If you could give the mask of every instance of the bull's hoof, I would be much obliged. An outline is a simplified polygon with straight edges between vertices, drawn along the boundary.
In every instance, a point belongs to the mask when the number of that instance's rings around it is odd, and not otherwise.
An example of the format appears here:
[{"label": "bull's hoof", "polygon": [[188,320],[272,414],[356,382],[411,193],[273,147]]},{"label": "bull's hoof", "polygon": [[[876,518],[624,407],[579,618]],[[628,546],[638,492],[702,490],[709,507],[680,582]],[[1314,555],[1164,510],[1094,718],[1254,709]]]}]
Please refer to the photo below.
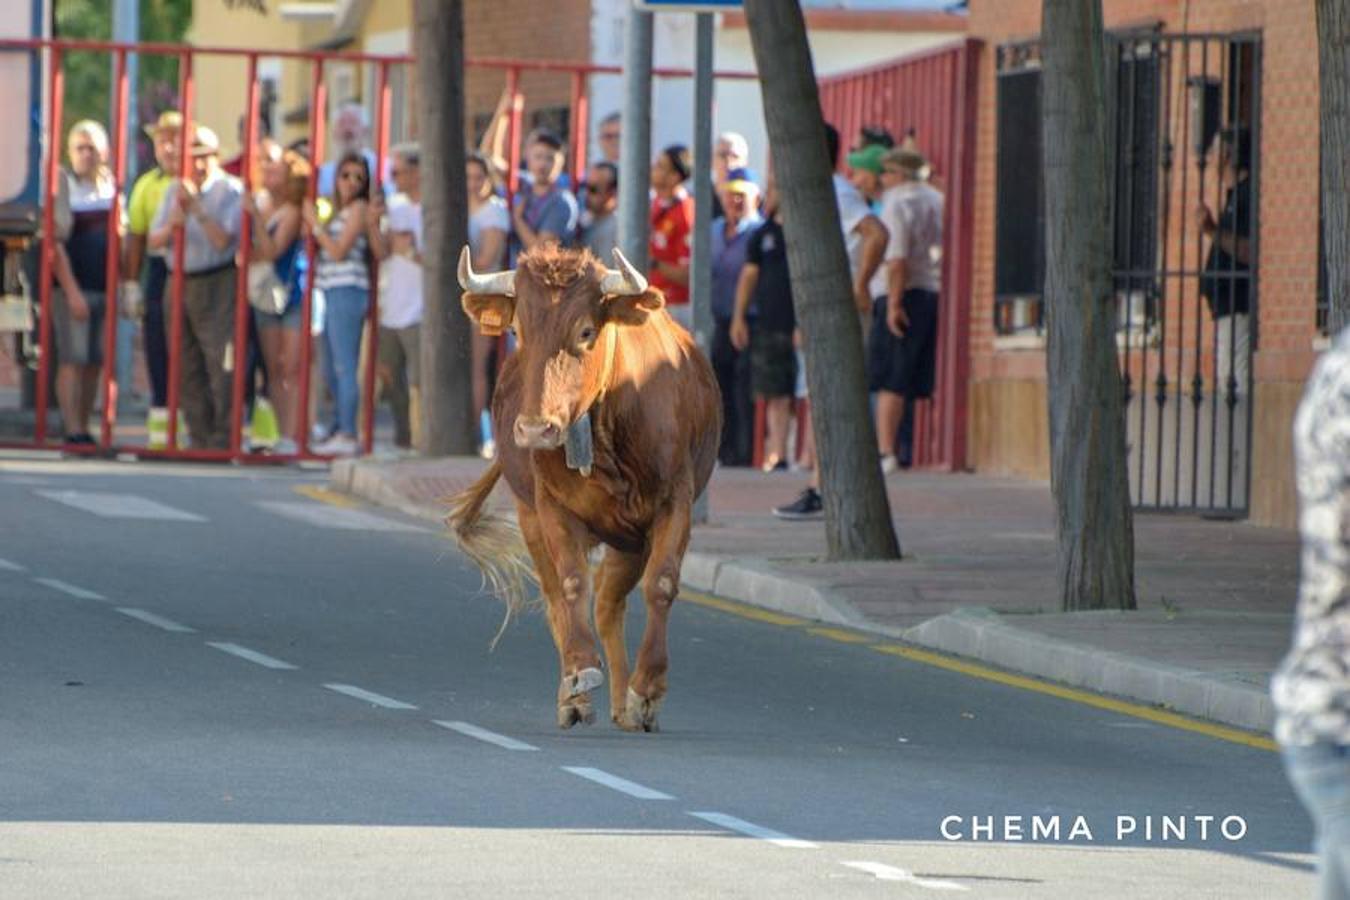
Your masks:
[{"label": "bull's hoof", "polygon": [[589,725],[594,723],[596,716],[593,708],[589,702],[578,701],[562,705],[558,708],[558,724],[561,729],[568,729],[577,723],[581,723]]},{"label": "bull's hoof", "polygon": [[620,726],[626,730],[655,733],[660,731],[657,715],[661,702],[660,698],[650,699],[639,696],[634,690],[630,688],[627,695],[627,702]]},{"label": "bull's hoof", "polygon": [[560,728],[567,729],[580,722],[589,725],[595,722],[596,717],[589,693],[604,684],[604,675],[598,668],[584,668],[563,678],[559,693],[558,722]]}]

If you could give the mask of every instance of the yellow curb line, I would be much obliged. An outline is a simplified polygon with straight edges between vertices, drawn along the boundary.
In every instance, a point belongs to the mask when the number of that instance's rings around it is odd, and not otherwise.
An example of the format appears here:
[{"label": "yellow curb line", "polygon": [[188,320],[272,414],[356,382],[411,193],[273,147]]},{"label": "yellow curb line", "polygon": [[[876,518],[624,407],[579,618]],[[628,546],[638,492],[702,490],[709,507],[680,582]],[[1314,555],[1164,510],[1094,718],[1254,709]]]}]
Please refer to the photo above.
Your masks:
[{"label": "yellow curb line", "polygon": [[[1259,733],[1205,722],[1177,713],[1059,685],[1036,678],[1008,673],[939,653],[890,643],[873,643],[874,636],[834,628],[813,626],[804,628],[806,633],[847,644],[868,645],[868,649],[1008,686],[1039,693],[1257,749],[1278,752],[1278,745],[1271,739]],[[788,627],[809,626],[808,620],[767,611],[745,604],[682,588],[680,597],[696,604],[743,618]]]},{"label": "yellow curb line", "polygon": [[318,485],[299,485],[292,488],[294,492],[307,498],[341,508],[355,508],[362,505],[347,495],[339,493]]}]

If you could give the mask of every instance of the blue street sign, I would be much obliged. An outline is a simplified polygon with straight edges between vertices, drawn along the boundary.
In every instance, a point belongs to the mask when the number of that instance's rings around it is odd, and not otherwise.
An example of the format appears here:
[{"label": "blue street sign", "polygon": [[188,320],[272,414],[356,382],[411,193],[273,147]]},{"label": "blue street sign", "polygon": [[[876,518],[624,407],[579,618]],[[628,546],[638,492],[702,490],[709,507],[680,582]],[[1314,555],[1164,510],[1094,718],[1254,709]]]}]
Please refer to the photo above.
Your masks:
[{"label": "blue street sign", "polygon": [[720,12],[738,10],[743,6],[743,0],[647,0],[646,0],[634,0],[637,8],[653,12]]}]

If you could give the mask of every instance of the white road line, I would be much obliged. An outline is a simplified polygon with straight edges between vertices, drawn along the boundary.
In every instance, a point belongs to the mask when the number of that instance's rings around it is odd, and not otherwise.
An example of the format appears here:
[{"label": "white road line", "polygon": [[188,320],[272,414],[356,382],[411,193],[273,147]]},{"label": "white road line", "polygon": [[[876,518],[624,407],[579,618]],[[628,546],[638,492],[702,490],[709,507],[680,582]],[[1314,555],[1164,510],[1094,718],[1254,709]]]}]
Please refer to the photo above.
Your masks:
[{"label": "white road line", "polygon": [[365,690],[355,686],[343,684],[325,684],[324,687],[339,693],[389,709],[408,710],[415,710],[419,707],[386,696]]},{"label": "white road line", "polygon": [[937,879],[921,878],[904,869],[876,862],[854,861],[844,861],[842,865],[872,874],[880,880],[901,882],[932,890],[966,892],[969,888],[956,882]]},{"label": "white road line", "polygon": [[817,849],[818,844],[795,838],[777,831],[772,830],[723,813],[690,811],[688,814],[717,826],[768,842],[781,847],[799,849]]},{"label": "white road line", "polygon": [[25,567],[7,560],[0,558],[0,570],[6,571],[21,572],[26,571]]},{"label": "white road line", "polygon": [[34,581],[78,599],[106,601],[106,597],[93,591],[82,588],[54,578],[34,577]]},{"label": "white road line", "polygon": [[268,668],[280,670],[296,670],[297,666],[238,645],[226,642],[207,642],[207,645],[227,653]]},{"label": "white road line", "polygon": [[576,767],[562,766],[563,770],[638,799],[655,800],[671,800],[676,798],[670,795],[608,773],[598,769],[587,767]]},{"label": "white road line", "polygon": [[204,517],[165,505],[137,495],[69,490],[36,490],[35,494],[101,517],[156,520],[186,522],[207,522]]},{"label": "white road line", "polygon": [[387,518],[361,510],[316,503],[306,500],[302,501],[257,501],[256,505],[272,513],[318,527],[332,529],[358,531],[402,532],[422,533],[428,529]]},{"label": "white road line", "polygon": [[131,608],[117,607],[116,611],[125,615],[169,632],[180,633],[195,633],[195,629],[182,625],[171,620],[137,608]]},{"label": "white road line", "polygon": [[537,751],[539,748],[529,744],[482,728],[466,722],[433,720],[434,724],[473,738],[513,751]]}]

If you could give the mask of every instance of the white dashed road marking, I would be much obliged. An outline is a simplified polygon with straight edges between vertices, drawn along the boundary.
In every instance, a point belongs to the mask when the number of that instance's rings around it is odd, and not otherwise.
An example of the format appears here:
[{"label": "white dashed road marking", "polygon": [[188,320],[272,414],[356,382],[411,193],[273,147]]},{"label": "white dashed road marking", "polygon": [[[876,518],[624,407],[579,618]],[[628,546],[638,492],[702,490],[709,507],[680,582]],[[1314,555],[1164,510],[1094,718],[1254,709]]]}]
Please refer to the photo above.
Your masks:
[{"label": "white dashed road marking", "polygon": [[106,597],[93,591],[82,588],[54,578],[34,577],[34,581],[78,599],[106,601]]},{"label": "white dashed road marking", "polygon": [[22,566],[5,559],[0,559],[0,571],[23,572],[27,570]]},{"label": "white dashed road marking", "polygon": [[280,670],[296,670],[297,666],[252,650],[233,643],[221,642],[208,642],[208,646],[265,667]]},{"label": "white dashed road marking", "polygon": [[169,632],[180,633],[195,633],[195,629],[182,625],[171,620],[137,608],[131,608],[117,607],[116,611],[125,615]]},{"label": "white dashed road marking", "polygon": [[638,799],[655,800],[671,800],[675,798],[670,795],[594,768],[563,766],[563,770]]},{"label": "white dashed road marking", "polygon": [[101,517],[188,522],[207,522],[204,517],[168,506],[138,495],[66,490],[37,490],[35,494]]},{"label": "white dashed road marking", "polygon": [[700,812],[692,811],[687,814],[718,826],[768,842],[781,847],[799,849],[816,849],[818,844],[796,838],[746,821],[726,814],[715,812]]},{"label": "white dashed road marking", "polygon": [[965,892],[970,888],[955,882],[939,879],[921,878],[904,869],[874,862],[853,861],[841,863],[842,865],[872,874],[880,880],[902,882],[930,890]]},{"label": "white dashed road marking", "polygon": [[382,517],[362,510],[338,507],[306,501],[257,501],[256,505],[270,512],[317,527],[342,530],[421,533],[427,529]]},{"label": "white dashed road marking", "polygon": [[408,710],[415,710],[419,708],[414,705],[363,689],[355,686],[343,684],[325,684],[324,687],[339,693],[389,709]]},{"label": "white dashed road marking", "polygon": [[539,748],[524,742],[479,727],[466,722],[433,720],[434,724],[457,732],[466,736],[498,746],[508,750],[521,751],[537,751]]}]

